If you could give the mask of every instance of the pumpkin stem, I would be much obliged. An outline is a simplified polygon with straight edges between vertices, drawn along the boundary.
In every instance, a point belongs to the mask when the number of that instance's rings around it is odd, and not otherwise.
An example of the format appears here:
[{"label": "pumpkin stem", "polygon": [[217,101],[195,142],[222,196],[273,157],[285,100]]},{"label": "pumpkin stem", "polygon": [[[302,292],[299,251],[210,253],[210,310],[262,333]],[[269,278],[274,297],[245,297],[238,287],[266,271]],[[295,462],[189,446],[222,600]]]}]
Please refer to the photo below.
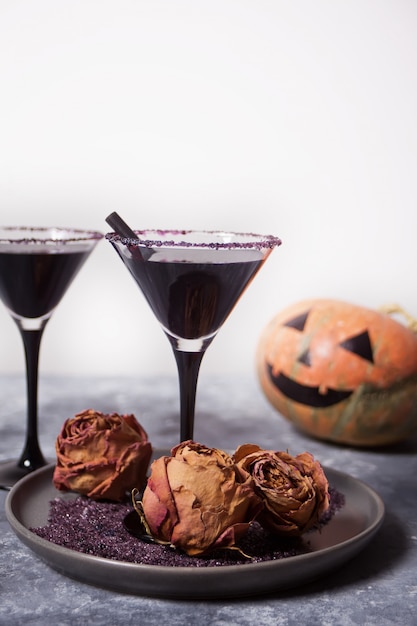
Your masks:
[{"label": "pumpkin stem", "polygon": [[396,304],[387,304],[379,307],[379,311],[383,313],[389,314],[393,314],[397,313],[402,315],[405,319],[407,323],[408,328],[417,334],[417,319],[413,317],[409,314],[400,306]]}]

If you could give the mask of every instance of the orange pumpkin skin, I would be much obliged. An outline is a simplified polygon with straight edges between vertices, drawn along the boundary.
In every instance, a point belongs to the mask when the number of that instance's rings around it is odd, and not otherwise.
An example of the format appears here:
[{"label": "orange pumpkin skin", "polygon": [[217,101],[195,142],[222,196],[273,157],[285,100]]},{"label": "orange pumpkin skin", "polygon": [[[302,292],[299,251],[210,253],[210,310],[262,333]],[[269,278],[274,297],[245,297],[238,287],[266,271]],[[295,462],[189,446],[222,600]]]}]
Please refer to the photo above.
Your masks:
[{"label": "orange pumpkin skin", "polygon": [[267,326],[261,335],[256,356],[258,374],[261,387],[269,401],[282,415],[313,436],[334,442],[362,446],[380,446],[402,441],[417,430],[417,336],[409,329],[385,314],[341,301],[317,299],[300,302],[281,311]]}]

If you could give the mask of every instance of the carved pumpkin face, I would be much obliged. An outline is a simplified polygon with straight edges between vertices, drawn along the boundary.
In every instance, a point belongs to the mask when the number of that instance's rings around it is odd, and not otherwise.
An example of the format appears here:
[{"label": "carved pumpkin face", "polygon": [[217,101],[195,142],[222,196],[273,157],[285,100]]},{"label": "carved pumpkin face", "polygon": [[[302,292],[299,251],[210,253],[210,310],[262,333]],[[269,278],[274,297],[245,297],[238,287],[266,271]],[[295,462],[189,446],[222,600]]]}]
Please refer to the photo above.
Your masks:
[{"label": "carved pumpkin face", "polygon": [[263,332],[258,346],[257,365],[261,386],[270,402],[280,413],[311,434],[329,440],[360,445],[379,445],[401,440],[417,428],[417,336],[407,328],[387,315],[346,303],[330,300],[310,300],[293,305],[276,316]]}]

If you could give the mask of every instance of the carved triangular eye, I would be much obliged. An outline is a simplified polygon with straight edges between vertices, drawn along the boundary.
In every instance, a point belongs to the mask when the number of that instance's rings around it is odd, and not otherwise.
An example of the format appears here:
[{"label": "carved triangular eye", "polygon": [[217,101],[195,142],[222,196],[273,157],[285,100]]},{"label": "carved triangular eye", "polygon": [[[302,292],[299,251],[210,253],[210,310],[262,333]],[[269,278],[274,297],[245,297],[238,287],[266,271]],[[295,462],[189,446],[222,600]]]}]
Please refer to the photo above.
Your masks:
[{"label": "carved triangular eye", "polygon": [[293,328],[300,331],[303,331],[310,311],[308,311],[290,320],[284,324],[283,325],[287,327]]},{"label": "carved triangular eye", "polygon": [[341,347],[351,352],[372,363],[374,362],[372,349],[369,335],[367,331],[360,334],[347,339],[339,344]]},{"label": "carved triangular eye", "polygon": [[307,349],[299,356],[297,360],[305,365],[309,367],[313,366],[312,365],[310,350],[308,349]]}]

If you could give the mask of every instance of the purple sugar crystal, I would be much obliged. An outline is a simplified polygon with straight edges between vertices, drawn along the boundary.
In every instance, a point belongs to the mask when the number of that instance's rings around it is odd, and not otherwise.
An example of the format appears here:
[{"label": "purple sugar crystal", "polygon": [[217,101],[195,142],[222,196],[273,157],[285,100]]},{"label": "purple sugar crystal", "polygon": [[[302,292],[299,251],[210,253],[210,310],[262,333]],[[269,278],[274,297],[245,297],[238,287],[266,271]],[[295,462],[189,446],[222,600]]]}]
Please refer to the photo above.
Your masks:
[{"label": "purple sugar crystal", "polygon": [[[191,557],[165,546],[146,543],[131,535],[124,527],[123,520],[132,509],[130,503],[99,502],[80,496],[72,500],[56,498],[51,501],[48,522],[45,526],[29,529],[40,537],[63,547],[83,553],[105,558],[133,563],[174,567],[207,567],[245,564],[280,559],[304,553],[308,550],[306,543],[298,539],[272,535],[255,522],[238,546],[244,554],[251,555],[250,559],[244,557],[240,552],[232,550],[218,550],[205,557]],[[321,525],[328,523],[335,513],[344,503],[344,496],[334,489],[330,489],[330,507],[321,521]]]}]

